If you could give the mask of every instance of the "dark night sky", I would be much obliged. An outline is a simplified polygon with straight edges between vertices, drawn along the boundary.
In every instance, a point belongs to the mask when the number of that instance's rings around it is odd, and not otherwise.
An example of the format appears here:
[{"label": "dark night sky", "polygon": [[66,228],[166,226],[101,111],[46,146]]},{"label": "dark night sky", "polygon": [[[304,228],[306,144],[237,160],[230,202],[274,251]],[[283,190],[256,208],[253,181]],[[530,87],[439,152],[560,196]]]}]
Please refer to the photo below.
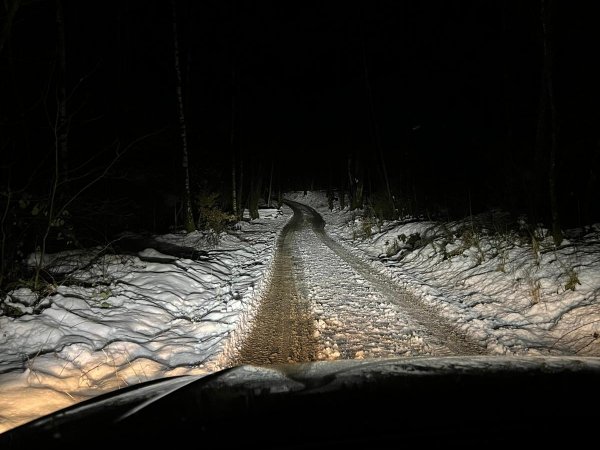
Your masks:
[{"label": "dark night sky", "polygon": [[[274,160],[282,188],[335,187],[346,178],[346,157],[360,155],[373,183],[377,181],[378,147],[382,152],[396,190],[441,202],[473,192],[481,207],[510,206],[507,197],[521,195],[534,165],[534,147],[539,105],[542,52],[538,1],[282,1],[219,1],[177,1],[177,10],[193,176],[198,184],[205,178],[225,189],[229,169],[232,97],[235,93],[235,153],[266,167]],[[65,1],[69,105],[73,115],[70,142],[73,165],[103,150],[116,140],[125,143],[142,135],[166,128],[124,159],[121,165],[129,180],[146,178],[168,190],[175,190],[179,160],[170,1],[151,0],[91,2]],[[561,194],[568,214],[572,213],[568,195],[589,196],[599,162],[598,109],[597,28],[593,14],[583,5],[557,1],[554,28],[554,88],[560,127]],[[52,138],[41,96],[53,88],[52,67],[56,52],[53,0],[22,6],[10,36],[10,52],[4,52],[0,64],[11,69],[2,75],[3,133],[8,132],[4,148],[24,146],[25,150],[5,160],[15,173],[14,165],[52,152]],[[368,73],[372,102],[370,108],[365,69]],[[46,107],[52,114],[52,95],[47,96]]]}]

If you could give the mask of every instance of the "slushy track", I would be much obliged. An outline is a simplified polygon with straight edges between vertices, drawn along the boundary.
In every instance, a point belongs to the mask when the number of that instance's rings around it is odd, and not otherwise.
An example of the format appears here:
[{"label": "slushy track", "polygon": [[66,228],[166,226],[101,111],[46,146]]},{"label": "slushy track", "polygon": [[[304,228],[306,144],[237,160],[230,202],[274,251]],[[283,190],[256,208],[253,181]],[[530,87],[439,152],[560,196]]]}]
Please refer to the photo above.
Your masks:
[{"label": "slushy track", "polygon": [[325,223],[321,216],[311,207],[297,202],[285,201],[294,211],[299,210],[307,217],[317,238],[345,263],[352,268],[358,277],[362,277],[366,283],[373,289],[383,296],[384,300],[396,306],[413,324],[425,342],[429,344],[431,353],[437,355],[487,355],[486,349],[469,339],[459,330],[433,309],[427,306],[404,290],[387,276],[378,272],[365,262],[353,255],[324,231]]},{"label": "slushy track", "polygon": [[308,301],[300,296],[296,287],[292,256],[292,247],[295,233],[303,226],[303,214],[294,210],[294,215],[283,229],[279,237],[272,269],[272,276],[269,284],[262,298],[251,330],[243,344],[235,364],[247,364],[262,365],[278,363],[303,362],[316,360],[316,342],[314,336],[314,321],[311,315]]},{"label": "slushy track", "polygon": [[263,297],[250,332],[240,351],[237,364],[265,364],[297,362],[325,359],[428,355],[481,355],[486,353],[484,348],[470,340],[447,320],[402,289],[388,277],[378,272],[367,263],[352,254],[325,232],[323,218],[313,209],[299,202],[285,201],[295,214],[281,232],[272,269],[272,277]]}]

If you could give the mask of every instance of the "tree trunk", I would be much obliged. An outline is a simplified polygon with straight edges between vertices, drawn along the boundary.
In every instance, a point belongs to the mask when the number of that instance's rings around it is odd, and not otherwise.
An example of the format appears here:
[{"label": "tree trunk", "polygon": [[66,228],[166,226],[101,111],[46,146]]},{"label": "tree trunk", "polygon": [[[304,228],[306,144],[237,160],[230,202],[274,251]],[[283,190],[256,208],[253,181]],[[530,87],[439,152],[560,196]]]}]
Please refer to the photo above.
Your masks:
[{"label": "tree trunk", "polygon": [[249,215],[252,220],[259,218],[259,211],[258,206],[260,194],[262,190],[262,174],[259,165],[258,169],[254,164],[251,171],[250,187],[249,192]]},{"label": "tree trunk", "polygon": [[274,164],[272,160],[271,163],[269,182],[268,197],[267,204],[270,209],[271,206],[272,186],[274,168]]},{"label": "tree trunk", "polygon": [[348,160],[348,174],[350,181],[350,209],[352,210],[364,207],[363,206],[364,176],[364,171],[360,160],[360,156],[358,153],[353,161],[350,157]]},{"label": "tree trunk", "polygon": [[191,194],[188,155],[188,148],[187,133],[184,109],[182,86],[182,80],[180,64],[177,24],[176,1],[172,0],[172,24],[174,48],[174,62],[176,77],[176,92],[180,131],[180,135],[182,142],[182,161],[184,188],[183,201],[184,226],[187,232],[195,231],[196,227],[193,215],[191,200]]},{"label": "tree trunk", "polygon": [[239,169],[240,175],[238,195],[238,208],[239,218],[241,219],[243,218],[244,208],[244,204],[242,198],[243,192],[244,174],[243,159],[241,153],[240,155],[240,165]]},{"label": "tree trunk", "polygon": [[355,198],[355,179],[353,174],[352,165],[352,160],[351,156],[348,156],[347,161],[347,170],[349,186],[349,200],[350,208],[355,210],[354,206]]},{"label": "tree trunk", "polygon": [[[232,208],[233,213],[238,221],[241,217],[238,206],[237,194],[236,177],[237,177],[236,170],[235,144],[236,106],[235,63],[234,47],[232,38],[231,51],[232,56],[231,71],[231,124],[230,137],[231,165]],[[232,27],[230,31],[232,36],[234,36],[235,28],[235,2],[232,0]]]},{"label": "tree trunk", "polygon": [[238,205],[236,195],[237,195],[236,178],[236,169],[235,146],[235,110],[236,106],[235,97],[235,69],[233,66],[232,70],[232,74],[231,99],[231,119],[230,142],[230,146],[232,166],[232,207],[234,216],[239,219]]},{"label": "tree trunk", "polygon": [[516,8],[510,0],[505,0],[502,2],[501,25],[503,44],[502,49],[503,99],[504,139],[503,143],[504,147],[501,152],[498,164],[502,166],[504,183],[503,202],[508,205],[510,211],[513,212],[519,211],[521,194],[520,189],[519,177],[522,177],[522,172],[517,169],[518,165],[515,163],[514,146],[514,100],[515,96],[514,89],[514,83],[512,79],[511,65],[513,58],[513,47],[511,47],[511,26],[514,10],[509,8]]},{"label": "tree trunk", "polygon": [[231,162],[231,177],[232,199],[231,197],[232,203],[232,207],[233,215],[239,220],[238,207],[237,195],[236,176],[237,178],[236,171],[236,163],[235,154],[232,149]]},{"label": "tree trunk", "polygon": [[[391,211],[392,213],[395,209],[394,199],[391,192],[388,174],[380,138],[378,126],[375,114],[375,109],[373,95],[368,68],[366,45],[366,38],[361,24],[360,30],[361,34],[362,50],[362,60],[363,64],[365,85],[367,98],[368,112],[368,117],[379,161],[389,203]],[[359,17],[363,17],[362,16],[359,10]]]},{"label": "tree trunk", "polygon": [[541,0],[541,18],[543,37],[543,47],[544,51],[543,64],[543,84],[550,116],[550,132],[548,178],[548,182],[550,205],[553,239],[556,246],[560,245],[563,239],[560,221],[558,201],[556,163],[558,147],[558,123],[556,105],[554,96],[553,79],[553,64],[552,27],[554,0]]}]

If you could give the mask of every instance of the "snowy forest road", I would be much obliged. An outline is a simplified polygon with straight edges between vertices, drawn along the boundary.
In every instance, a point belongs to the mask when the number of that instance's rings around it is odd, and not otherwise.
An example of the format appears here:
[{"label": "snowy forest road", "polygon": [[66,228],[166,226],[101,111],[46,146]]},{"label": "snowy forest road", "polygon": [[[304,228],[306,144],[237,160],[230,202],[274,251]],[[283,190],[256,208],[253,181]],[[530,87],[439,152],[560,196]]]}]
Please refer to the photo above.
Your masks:
[{"label": "snowy forest road", "polygon": [[303,362],[316,360],[316,344],[314,336],[314,322],[311,316],[309,305],[306,299],[301,298],[296,287],[292,251],[294,234],[303,227],[303,214],[298,210],[294,208],[294,215],[284,227],[278,241],[272,269],[272,277],[261,301],[252,329],[246,339],[239,353],[236,364],[249,364],[260,365],[278,363]]},{"label": "snowy forest road", "polygon": [[273,267],[273,274],[257,312],[252,328],[239,353],[236,364],[265,364],[312,361],[316,360],[425,355],[445,356],[456,355],[482,355],[487,353],[485,348],[470,340],[447,320],[402,289],[391,280],[352,254],[326,233],[324,220],[314,209],[301,203],[285,200],[295,214],[280,235]]}]

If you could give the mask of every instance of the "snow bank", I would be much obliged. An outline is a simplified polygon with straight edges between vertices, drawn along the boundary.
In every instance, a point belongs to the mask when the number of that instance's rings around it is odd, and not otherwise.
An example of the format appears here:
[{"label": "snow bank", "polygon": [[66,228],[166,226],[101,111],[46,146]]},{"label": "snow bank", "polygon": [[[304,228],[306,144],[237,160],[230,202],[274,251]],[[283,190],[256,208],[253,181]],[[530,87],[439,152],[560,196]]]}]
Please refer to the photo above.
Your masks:
[{"label": "snow bank", "polygon": [[44,261],[49,269],[71,274],[62,282],[50,287],[51,294],[40,302],[29,288],[21,288],[10,292],[3,302],[5,310],[12,313],[0,315],[0,432],[85,398],[129,385],[167,376],[187,374],[206,374],[228,367],[250,325],[263,288],[268,281],[278,236],[291,215],[291,210],[285,206],[280,210],[270,209],[258,219],[240,223],[236,229],[222,234],[216,245],[213,237],[200,232],[168,234],[153,238],[167,249],[196,249],[197,259],[180,258],[148,247],[134,255],[103,254],[101,248],[46,256]]},{"label": "snow bank", "polygon": [[496,211],[458,221],[445,223],[419,220],[380,221],[365,216],[362,210],[341,210],[337,198],[330,209],[326,192],[290,192],[285,198],[307,204],[317,210],[326,220],[325,230],[353,253],[390,277],[412,294],[438,310],[457,324],[474,339],[483,343],[491,353],[529,355],[577,355],[600,356],[600,224],[565,232],[568,238],[556,249],[547,230],[540,228],[531,234],[506,226],[506,214]]}]

